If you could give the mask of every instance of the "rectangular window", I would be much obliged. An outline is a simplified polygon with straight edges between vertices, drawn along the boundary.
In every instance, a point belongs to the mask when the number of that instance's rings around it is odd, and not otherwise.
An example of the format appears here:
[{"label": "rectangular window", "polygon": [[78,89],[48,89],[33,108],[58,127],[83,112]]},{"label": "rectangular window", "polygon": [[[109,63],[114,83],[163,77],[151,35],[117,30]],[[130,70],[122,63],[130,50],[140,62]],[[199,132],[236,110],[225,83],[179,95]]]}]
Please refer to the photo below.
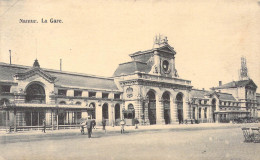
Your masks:
[{"label": "rectangular window", "polygon": [[67,90],[61,89],[58,90],[58,95],[66,96],[67,92]]},{"label": "rectangular window", "polygon": [[201,108],[199,108],[199,118],[201,118]]},{"label": "rectangular window", "polygon": [[102,98],[107,99],[108,99],[108,95],[110,94],[107,93],[102,93]]},{"label": "rectangular window", "polygon": [[89,97],[96,97],[96,92],[89,92]]},{"label": "rectangular window", "polygon": [[10,90],[11,86],[9,85],[2,85],[1,87],[1,91],[4,93],[10,93]]},{"label": "rectangular window", "polygon": [[120,99],[120,94],[114,94],[114,99]]},{"label": "rectangular window", "polygon": [[78,90],[74,90],[74,97],[81,97],[82,95],[82,91]]}]

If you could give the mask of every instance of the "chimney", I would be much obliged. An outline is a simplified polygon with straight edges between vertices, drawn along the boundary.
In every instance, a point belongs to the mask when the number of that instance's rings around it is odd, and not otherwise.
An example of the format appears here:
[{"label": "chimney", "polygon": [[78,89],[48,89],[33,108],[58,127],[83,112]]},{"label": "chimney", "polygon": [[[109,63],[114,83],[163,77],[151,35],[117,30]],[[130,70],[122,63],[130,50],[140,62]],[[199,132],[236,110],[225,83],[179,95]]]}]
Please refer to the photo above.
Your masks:
[{"label": "chimney", "polygon": [[60,59],[60,71],[62,71],[62,59]]},{"label": "chimney", "polygon": [[222,86],[222,81],[219,81],[219,86]]},{"label": "chimney", "polygon": [[10,62],[10,66],[12,64],[11,59],[11,50],[9,50]]}]

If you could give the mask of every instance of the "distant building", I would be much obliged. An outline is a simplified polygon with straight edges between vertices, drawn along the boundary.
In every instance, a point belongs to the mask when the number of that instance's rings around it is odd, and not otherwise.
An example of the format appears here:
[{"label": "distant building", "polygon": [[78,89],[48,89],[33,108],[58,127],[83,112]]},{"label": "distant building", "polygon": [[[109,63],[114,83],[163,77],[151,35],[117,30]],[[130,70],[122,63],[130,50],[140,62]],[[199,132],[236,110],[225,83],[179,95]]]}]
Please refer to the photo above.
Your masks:
[{"label": "distant building", "polygon": [[248,76],[246,65],[244,60],[241,71],[241,80],[232,82],[212,88],[211,91],[192,89],[191,81],[180,78],[175,67],[175,49],[169,45],[166,37],[159,36],[155,38],[154,48],[130,54],[132,61],[120,64],[114,73],[113,78],[108,78],[83,74],[41,68],[37,59],[31,67],[4,63],[0,63],[0,100],[1,112],[0,125],[17,127],[22,126],[41,126],[44,118],[46,120],[46,124],[54,129],[58,127],[69,127],[78,124],[88,116],[97,121],[97,125],[101,123],[102,119],[106,119],[108,125],[117,125],[120,119],[124,117],[128,125],[132,124],[135,117],[144,125],[184,123],[183,122],[191,123],[197,121],[201,123],[228,122],[233,119],[239,117],[257,117],[259,110],[259,100],[260,96],[256,92],[257,86]]}]

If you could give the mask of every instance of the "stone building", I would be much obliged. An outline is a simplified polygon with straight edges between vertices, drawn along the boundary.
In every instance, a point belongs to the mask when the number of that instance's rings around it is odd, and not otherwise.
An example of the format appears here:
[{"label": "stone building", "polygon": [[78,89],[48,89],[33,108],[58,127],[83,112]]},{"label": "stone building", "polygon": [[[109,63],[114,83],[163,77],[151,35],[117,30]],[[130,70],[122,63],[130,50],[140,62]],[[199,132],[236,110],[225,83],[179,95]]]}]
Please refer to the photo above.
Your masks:
[{"label": "stone building", "polygon": [[102,119],[106,119],[108,125],[117,125],[121,118],[125,118],[128,125],[132,125],[134,118],[138,119],[142,125],[162,124],[187,123],[199,122],[203,123],[226,122],[237,117],[257,117],[257,104],[259,107],[256,91],[257,87],[253,81],[247,75],[247,69],[241,72],[241,80],[232,82],[212,88],[210,91],[193,89],[190,80],[186,80],[179,77],[175,65],[175,57],[176,53],[173,47],[168,44],[168,40],[160,36],[155,39],[154,47],[150,50],[142,51],[130,54],[131,60],[130,62],[120,64],[111,78],[102,77],[76,73],[41,68],[37,59],[31,67],[4,63],[0,63],[0,104],[1,108],[0,113],[1,116],[0,121],[0,126],[41,126],[44,118],[48,125],[54,129],[56,128],[77,125],[84,119],[89,116],[100,124]]}]

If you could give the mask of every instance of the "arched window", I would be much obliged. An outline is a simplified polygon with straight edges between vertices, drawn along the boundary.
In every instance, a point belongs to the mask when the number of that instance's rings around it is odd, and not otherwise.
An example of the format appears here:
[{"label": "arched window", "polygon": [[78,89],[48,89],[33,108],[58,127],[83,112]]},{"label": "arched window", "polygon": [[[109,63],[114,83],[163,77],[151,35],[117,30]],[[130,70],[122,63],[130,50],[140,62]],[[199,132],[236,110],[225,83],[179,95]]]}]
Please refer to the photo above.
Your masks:
[{"label": "arched window", "polygon": [[59,104],[65,105],[67,103],[64,101],[60,101]]},{"label": "arched window", "polygon": [[45,90],[43,86],[37,83],[33,83],[29,85],[26,90],[26,102],[33,103],[45,103]]},{"label": "arched window", "polygon": [[74,104],[78,105],[81,105],[81,102],[78,101]]}]

